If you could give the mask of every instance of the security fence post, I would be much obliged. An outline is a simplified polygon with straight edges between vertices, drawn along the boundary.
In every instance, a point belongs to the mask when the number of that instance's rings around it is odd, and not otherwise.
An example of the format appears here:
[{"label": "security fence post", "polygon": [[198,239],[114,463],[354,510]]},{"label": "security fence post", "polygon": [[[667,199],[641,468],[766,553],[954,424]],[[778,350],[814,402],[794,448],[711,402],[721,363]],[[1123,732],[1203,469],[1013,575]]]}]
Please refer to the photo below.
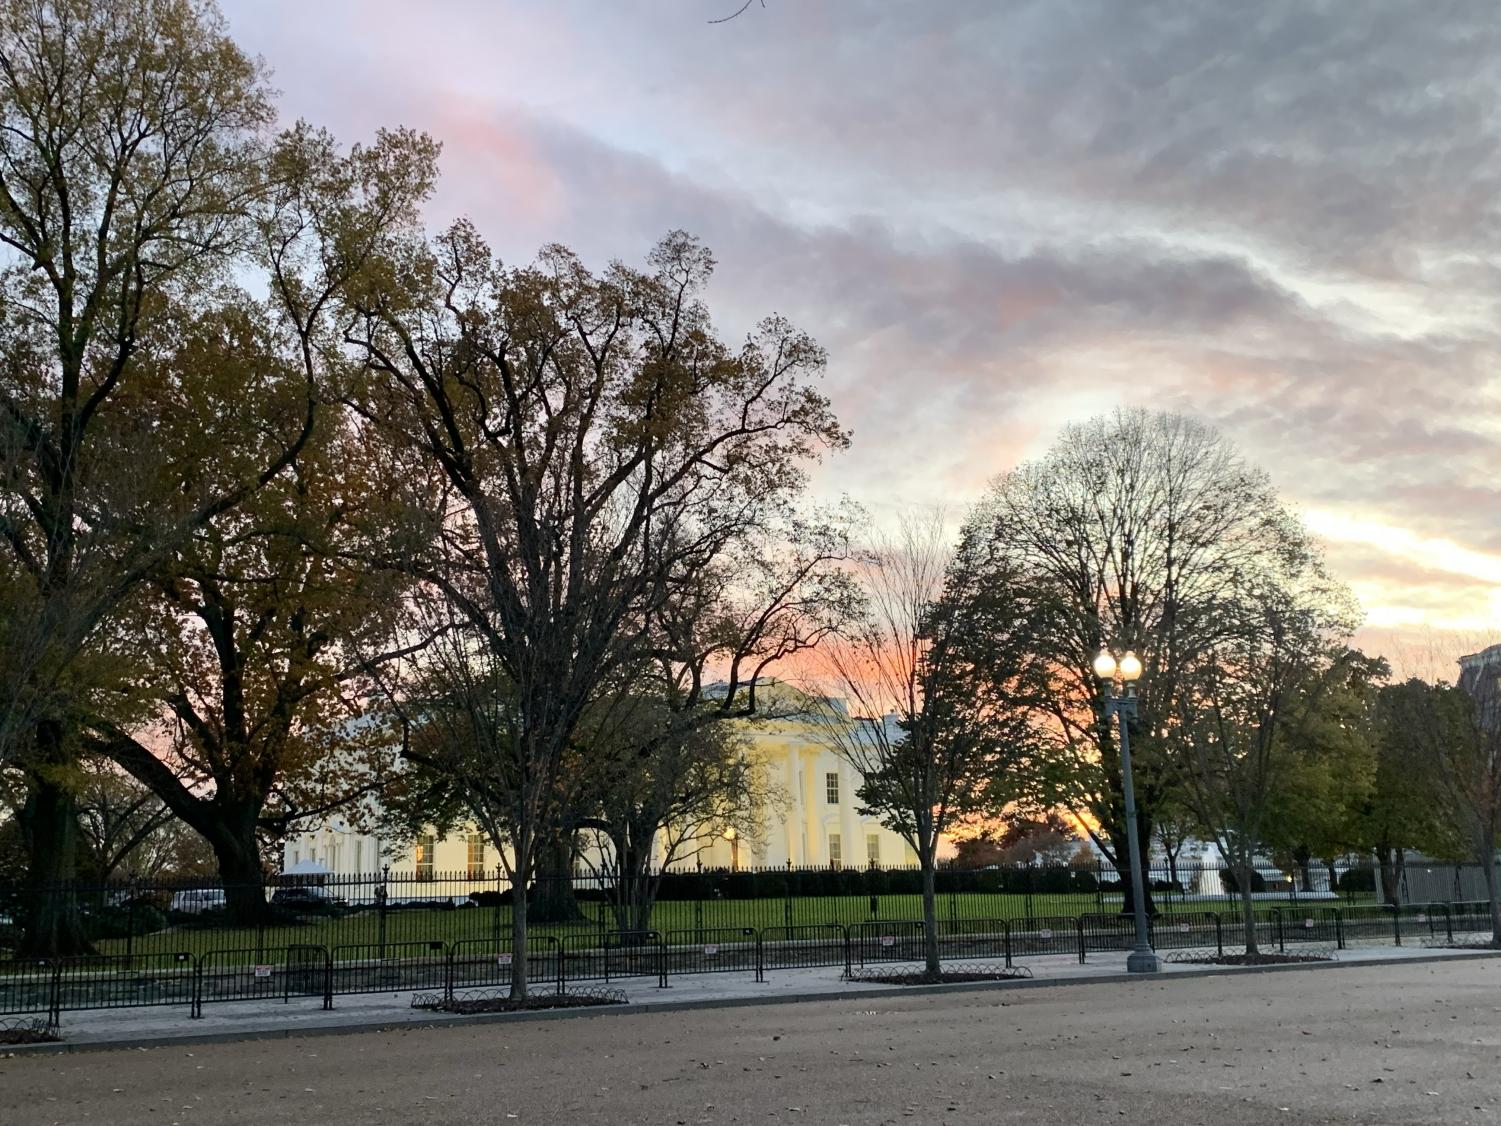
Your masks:
[{"label": "security fence post", "polygon": [[62,968],[63,959],[58,958],[49,960],[53,972],[49,984],[48,1023],[48,1030],[55,1033],[60,1026],[60,1018],[62,1007],[61,990]]},{"label": "security fence post", "polygon": [[203,961],[207,954],[201,954],[194,960],[193,977],[193,985],[190,1004],[190,1019],[202,1019],[202,1007]]},{"label": "security fence post", "polygon": [[1223,920],[1220,913],[1217,911],[1212,913],[1212,917],[1214,921],[1214,926],[1216,941],[1217,956],[1223,957],[1224,953],[1223,924]]},{"label": "security fence post", "polygon": [[852,956],[850,928],[841,924],[830,924],[839,928],[843,934],[843,944],[845,977],[849,978],[852,973]]},{"label": "security fence post", "polygon": [[1004,960],[1006,968],[1011,968],[1013,964],[1012,957],[1012,952],[1011,935],[1009,921],[1001,920],[1003,939]]},{"label": "security fence post", "polygon": [[325,954],[323,1002],[322,1007],[324,1011],[331,1011],[333,1007],[333,993],[334,989],[333,978],[333,965],[332,950],[325,946],[324,950]]},{"label": "security fence post", "polygon": [[1402,941],[1400,921],[1400,907],[1394,907],[1392,909],[1394,928],[1394,939],[1395,945],[1402,946]]},{"label": "security fence post", "polygon": [[1084,928],[1084,916],[1080,915],[1076,920],[1076,928],[1078,940],[1078,955],[1080,965],[1085,964],[1086,958],[1086,948]]},{"label": "security fence post", "polygon": [[668,988],[667,946],[664,933],[657,933],[657,940],[659,978],[658,987],[663,989]]},{"label": "security fence post", "polygon": [[786,863],[786,873],[783,884],[784,888],[784,926],[790,929],[793,925],[792,882],[792,864],[790,857]]},{"label": "security fence post", "polygon": [[759,983],[765,981],[764,972],[764,959],[763,932],[757,928],[755,932],[755,953],[756,957],[755,980]]},{"label": "security fence post", "polygon": [[446,950],[444,970],[444,985],[443,989],[445,1004],[451,1005],[454,999],[455,959],[455,944],[450,943]]}]

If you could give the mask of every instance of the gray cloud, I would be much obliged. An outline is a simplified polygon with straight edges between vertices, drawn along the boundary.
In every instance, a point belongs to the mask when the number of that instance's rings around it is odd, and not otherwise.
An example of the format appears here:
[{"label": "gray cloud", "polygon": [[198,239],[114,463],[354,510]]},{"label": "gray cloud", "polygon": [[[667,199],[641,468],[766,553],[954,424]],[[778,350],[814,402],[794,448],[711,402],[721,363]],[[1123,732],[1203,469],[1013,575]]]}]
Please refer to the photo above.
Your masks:
[{"label": "gray cloud", "polygon": [[[1037,451],[1066,420],[1129,399],[1207,415],[1266,466],[1293,499],[1501,554],[1498,307],[1501,284],[1500,26],[1489,3],[1119,3],[1115,0],[808,5],[775,0],[711,29],[700,5],[430,6],[418,21],[400,4],[285,5],[233,2],[230,23],[277,66],[287,105],[354,137],[393,120],[429,129],[446,141],[445,176],[433,219],[469,213],[512,261],[556,238],[594,260],[637,258],[668,227],[699,232],[723,263],[711,297],[721,321],[737,331],[773,308],[791,316],[831,347],[830,387],[857,443],[820,481],[878,502],[970,498],[990,475]],[[1405,583],[1421,589],[1422,606],[1474,604],[1477,584],[1424,562],[1421,580],[1374,548],[1337,552],[1344,573],[1399,600]]]}]

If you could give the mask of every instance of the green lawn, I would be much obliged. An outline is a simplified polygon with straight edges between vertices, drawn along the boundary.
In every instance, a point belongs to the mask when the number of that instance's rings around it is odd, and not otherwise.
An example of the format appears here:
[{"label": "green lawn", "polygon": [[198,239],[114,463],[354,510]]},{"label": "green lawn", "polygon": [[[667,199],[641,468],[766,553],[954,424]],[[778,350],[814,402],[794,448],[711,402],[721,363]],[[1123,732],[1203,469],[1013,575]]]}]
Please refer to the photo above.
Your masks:
[{"label": "green lawn", "polygon": [[[383,941],[388,955],[416,953],[412,946],[398,952],[393,946],[468,941],[485,946],[509,942],[510,908],[504,907],[390,910],[383,925],[377,912],[365,910],[310,920],[303,924],[256,929],[175,927],[132,939],[102,940],[95,944],[101,954],[163,955],[181,952],[196,956],[213,950],[226,965],[244,963],[294,943],[346,949],[339,957],[374,957]],[[666,901],[655,904],[651,926],[661,932],[756,929],[836,923],[850,926],[870,920],[920,920],[922,899],[916,894],[878,895],[873,914],[869,896],[802,897],[790,899]],[[1076,917],[1081,914],[1117,914],[1120,899],[1086,894],[1062,894],[1043,896],[964,893],[938,896],[940,920],[966,920]],[[571,926],[538,925],[531,928],[534,936],[590,935],[614,928],[613,917],[597,902],[582,903],[587,919]],[[1238,915],[1239,903],[1231,900],[1170,902],[1158,901],[1162,911]],[[1292,905],[1291,900],[1257,900],[1258,909]],[[1305,907],[1335,906],[1335,901],[1304,901]]]}]

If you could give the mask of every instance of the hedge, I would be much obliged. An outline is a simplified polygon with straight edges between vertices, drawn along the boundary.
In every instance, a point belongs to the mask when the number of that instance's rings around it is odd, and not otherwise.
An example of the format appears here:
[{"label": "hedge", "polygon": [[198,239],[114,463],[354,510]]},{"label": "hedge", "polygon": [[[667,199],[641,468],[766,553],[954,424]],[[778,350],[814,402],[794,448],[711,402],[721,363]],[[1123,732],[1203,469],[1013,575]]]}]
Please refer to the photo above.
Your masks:
[{"label": "hedge", "polygon": [[[922,872],[912,869],[846,868],[842,869],[802,869],[729,872],[725,870],[664,874],[657,900],[808,898],[843,896],[921,894]],[[938,893],[965,893],[1058,895],[1076,893],[1093,894],[1100,887],[1095,873],[1082,869],[1060,868],[1029,869],[939,870],[934,877]]]},{"label": "hedge", "polygon": [[[1227,895],[1239,895],[1238,883],[1232,870],[1226,867],[1220,870],[1220,877],[1223,889]],[[1266,892],[1266,881],[1264,876],[1253,868],[1252,872],[1251,889],[1252,894]]]}]

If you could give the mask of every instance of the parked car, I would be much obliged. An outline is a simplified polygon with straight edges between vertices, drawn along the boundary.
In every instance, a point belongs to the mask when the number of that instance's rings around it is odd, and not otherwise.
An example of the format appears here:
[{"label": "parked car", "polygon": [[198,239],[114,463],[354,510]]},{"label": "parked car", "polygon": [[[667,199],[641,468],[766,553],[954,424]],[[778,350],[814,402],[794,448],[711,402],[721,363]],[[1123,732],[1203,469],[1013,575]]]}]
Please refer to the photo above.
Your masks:
[{"label": "parked car", "polygon": [[313,884],[279,888],[272,893],[271,901],[272,905],[292,911],[309,912],[326,912],[345,907],[347,900]]},{"label": "parked car", "polygon": [[170,910],[175,913],[186,914],[201,914],[208,911],[222,910],[228,905],[223,888],[194,888],[176,892],[172,897],[170,904]]}]

